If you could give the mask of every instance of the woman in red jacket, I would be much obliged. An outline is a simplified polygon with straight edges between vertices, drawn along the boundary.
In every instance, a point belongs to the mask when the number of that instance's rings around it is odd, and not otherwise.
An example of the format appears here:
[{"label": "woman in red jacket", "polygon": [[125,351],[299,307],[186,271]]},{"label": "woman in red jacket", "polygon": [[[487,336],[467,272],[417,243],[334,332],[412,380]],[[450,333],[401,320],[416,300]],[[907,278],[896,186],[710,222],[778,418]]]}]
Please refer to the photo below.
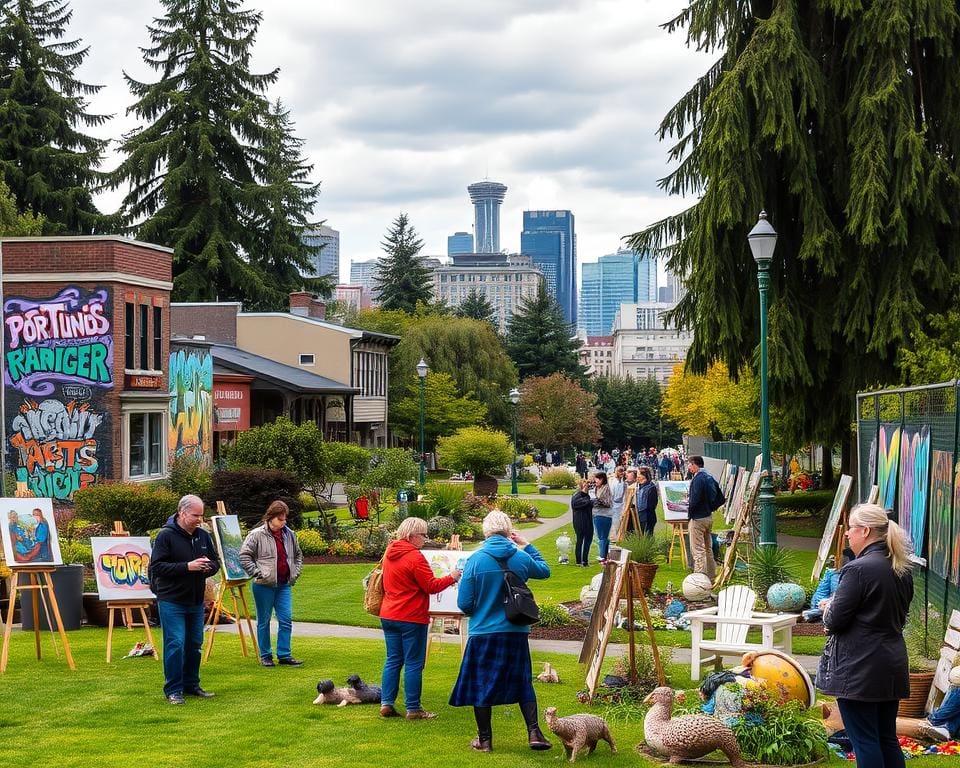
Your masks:
[{"label": "woman in red jacket", "polygon": [[380,611],[380,617],[386,645],[386,659],[382,675],[381,716],[386,717],[400,716],[394,706],[399,687],[400,669],[404,668],[404,681],[406,720],[433,719],[436,714],[424,710],[421,705],[422,675],[425,659],[429,620],[429,595],[440,592],[459,580],[462,572],[456,569],[449,575],[439,579],[434,577],[432,570],[420,551],[427,538],[427,522],[414,516],[403,520],[395,533],[396,539],[387,548],[383,562],[383,583],[385,592]]}]

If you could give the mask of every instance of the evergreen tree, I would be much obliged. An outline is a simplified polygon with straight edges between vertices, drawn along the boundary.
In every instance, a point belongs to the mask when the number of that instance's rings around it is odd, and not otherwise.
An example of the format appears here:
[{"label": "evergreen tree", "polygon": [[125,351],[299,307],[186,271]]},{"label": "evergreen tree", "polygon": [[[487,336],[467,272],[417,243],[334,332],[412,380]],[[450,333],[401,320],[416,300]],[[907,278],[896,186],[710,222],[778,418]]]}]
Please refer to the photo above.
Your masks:
[{"label": "evergreen tree", "polygon": [[108,141],[83,134],[82,129],[102,125],[108,117],[87,112],[87,96],[97,93],[102,86],[85,84],[73,76],[90,51],[77,40],[64,40],[72,14],[67,0],[0,0],[0,170],[22,213],[29,210],[44,217],[44,230],[48,233],[88,234],[107,226],[92,200],[91,190],[102,182],[103,174],[97,170]]},{"label": "evergreen tree", "polygon": [[380,308],[387,310],[398,309],[411,314],[415,312],[418,301],[428,305],[432,297],[432,275],[430,269],[424,265],[419,253],[423,246],[423,241],[409,222],[407,214],[401,212],[388,231],[381,246],[387,256],[378,262],[374,280],[374,289],[379,298]]},{"label": "evergreen tree", "polygon": [[586,369],[580,364],[578,352],[581,343],[564,317],[562,309],[554,298],[549,294],[542,281],[535,296],[524,298],[509,323],[506,338],[507,352],[516,365],[522,380],[534,375],[543,377],[559,372],[579,381],[583,379]]},{"label": "evergreen tree", "polygon": [[268,104],[262,93],[276,80],[277,70],[262,74],[251,74],[248,60],[262,14],[240,9],[240,0],[160,0],[167,12],[148,27],[151,46],[143,49],[145,62],[162,76],[155,83],[144,83],[124,75],[137,101],[130,109],[146,124],[125,135],[120,146],[126,157],[110,178],[112,187],[130,184],[122,206],[140,239],[174,248],[174,301],[235,300],[253,303],[271,299],[261,266],[249,259],[262,241],[255,226],[266,214],[265,189],[257,182],[264,172],[262,150],[269,138]]},{"label": "evergreen tree", "polygon": [[662,389],[654,378],[636,379],[630,376],[599,376],[589,379],[589,387],[597,399],[597,413],[605,445],[611,448],[629,445],[636,448],[652,445],[675,444],[680,440],[681,433],[675,423],[662,412]]},{"label": "evergreen tree", "polygon": [[462,302],[456,307],[456,316],[489,322],[496,327],[496,310],[484,294],[474,287],[469,292]]},{"label": "evergreen tree", "polygon": [[314,275],[314,258],[323,247],[304,243],[305,230],[319,225],[308,221],[321,184],[310,182],[313,166],[302,157],[304,141],[295,135],[289,113],[278,100],[271,108],[267,121],[267,133],[263,149],[258,153],[263,170],[265,210],[253,227],[257,240],[250,259],[267,275],[270,297],[251,303],[252,308],[270,310],[286,308],[290,291],[304,289],[329,297],[336,282],[336,277]]},{"label": "evergreen tree", "polygon": [[18,210],[16,200],[1,177],[0,179],[0,236],[38,236],[42,234],[44,221],[42,217],[36,215],[29,211],[21,214]]},{"label": "evergreen tree", "polygon": [[734,376],[745,367],[756,367],[759,328],[756,269],[746,239],[763,207],[779,236],[772,266],[769,319],[771,403],[781,405],[787,442],[835,441],[848,435],[856,390],[896,379],[896,351],[909,341],[926,313],[942,314],[954,300],[949,277],[960,269],[960,186],[956,163],[960,148],[956,106],[960,101],[960,19],[955,2],[894,0],[885,3],[720,2],[694,2],[666,26],[672,32],[686,26],[689,46],[719,53],[715,64],[665,116],[659,134],[677,139],[669,154],[680,164],[660,185],[670,193],[701,198],[693,206],[630,237],[629,246],[638,250],[653,248],[668,256],[668,268],[686,281],[688,291],[673,313],[673,320],[696,331],[687,364],[701,374],[713,360],[723,360]]}]

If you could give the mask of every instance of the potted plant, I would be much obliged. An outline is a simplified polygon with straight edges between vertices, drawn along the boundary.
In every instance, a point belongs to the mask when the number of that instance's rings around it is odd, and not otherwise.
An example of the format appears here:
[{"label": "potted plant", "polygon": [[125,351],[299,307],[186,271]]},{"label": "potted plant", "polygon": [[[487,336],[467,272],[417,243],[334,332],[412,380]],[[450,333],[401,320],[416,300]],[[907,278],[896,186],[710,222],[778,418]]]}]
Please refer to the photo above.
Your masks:
[{"label": "potted plant", "polygon": [[943,635],[942,630],[938,635],[938,629],[942,629],[939,614],[928,608],[926,626],[924,622],[924,611],[922,605],[911,607],[903,634],[907,649],[910,684],[910,698],[901,700],[898,710],[898,716],[915,718],[924,717],[926,703],[935,673],[932,667],[938,657]]},{"label": "potted plant", "polygon": [[629,563],[628,576],[631,580],[632,589],[635,594],[644,593],[649,591],[663,555],[663,542],[655,537],[633,533],[620,540],[618,546],[622,549],[629,551]]}]

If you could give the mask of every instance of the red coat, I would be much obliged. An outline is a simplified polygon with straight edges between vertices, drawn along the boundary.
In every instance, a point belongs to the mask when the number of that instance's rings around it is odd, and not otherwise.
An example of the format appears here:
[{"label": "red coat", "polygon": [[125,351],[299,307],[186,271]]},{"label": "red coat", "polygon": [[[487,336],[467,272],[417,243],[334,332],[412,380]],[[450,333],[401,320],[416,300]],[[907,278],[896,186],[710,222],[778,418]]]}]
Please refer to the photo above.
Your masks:
[{"label": "red coat", "polygon": [[383,566],[383,581],[385,593],[380,610],[380,618],[423,624],[429,624],[429,595],[437,593],[455,583],[455,578],[451,575],[436,579],[429,565],[419,549],[405,539],[400,539],[391,543],[386,550]]}]

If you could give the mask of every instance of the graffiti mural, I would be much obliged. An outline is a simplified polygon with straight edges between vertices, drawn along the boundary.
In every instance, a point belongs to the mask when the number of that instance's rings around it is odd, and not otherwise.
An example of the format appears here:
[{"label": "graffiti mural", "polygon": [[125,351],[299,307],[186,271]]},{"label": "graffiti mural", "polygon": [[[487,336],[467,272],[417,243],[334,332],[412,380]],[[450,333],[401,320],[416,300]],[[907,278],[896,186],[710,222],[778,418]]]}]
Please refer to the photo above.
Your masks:
[{"label": "graffiti mural", "polygon": [[208,467],[212,462],[213,402],[213,361],[209,350],[202,348],[184,347],[171,352],[169,371],[170,406],[169,411],[169,435],[168,442],[171,460],[184,456],[197,459]]},{"label": "graffiti mural", "polygon": [[914,553],[919,557],[922,553],[926,518],[929,487],[930,459],[930,432],[929,427],[914,428],[906,427],[902,429],[900,463],[899,523],[909,534],[913,543]]},{"label": "graffiti mural", "polygon": [[894,509],[896,498],[896,485],[901,443],[900,438],[900,427],[883,423],[880,427],[879,440],[879,450],[877,460],[877,483],[880,494],[879,504],[889,511]]},{"label": "graffiti mural", "polygon": [[930,568],[941,577],[947,578],[950,553],[952,548],[951,513],[952,487],[954,457],[952,452],[933,450],[932,455],[932,465],[929,522],[930,528],[928,554],[928,563]]},{"label": "graffiti mural", "polygon": [[110,474],[112,439],[110,419],[104,396],[113,386],[112,298],[107,288],[90,290],[69,286],[50,299],[11,297],[4,301],[4,349],[8,461],[18,480],[24,482],[39,497],[68,500],[79,490]]}]

